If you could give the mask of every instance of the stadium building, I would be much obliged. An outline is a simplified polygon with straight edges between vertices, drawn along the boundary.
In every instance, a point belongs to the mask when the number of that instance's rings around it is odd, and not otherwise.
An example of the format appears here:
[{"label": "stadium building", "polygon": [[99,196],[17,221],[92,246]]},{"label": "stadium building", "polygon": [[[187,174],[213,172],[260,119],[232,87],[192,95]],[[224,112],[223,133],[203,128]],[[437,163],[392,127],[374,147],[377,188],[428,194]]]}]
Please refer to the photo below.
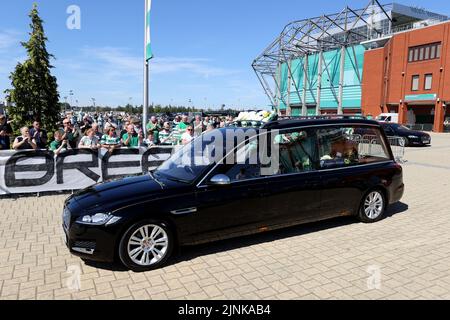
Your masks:
[{"label": "stadium building", "polygon": [[287,25],[281,33],[253,63],[253,67],[273,107],[282,115],[306,115],[355,113],[376,116],[382,113],[399,113],[399,122],[413,126],[421,125],[425,130],[444,131],[444,122],[450,115],[450,90],[450,70],[446,70],[446,62],[450,63],[450,20],[448,16],[431,12],[424,9],[393,3],[382,5],[377,0],[372,0],[362,9],[355,10],[347,7],[338,13],[292,22]]}]

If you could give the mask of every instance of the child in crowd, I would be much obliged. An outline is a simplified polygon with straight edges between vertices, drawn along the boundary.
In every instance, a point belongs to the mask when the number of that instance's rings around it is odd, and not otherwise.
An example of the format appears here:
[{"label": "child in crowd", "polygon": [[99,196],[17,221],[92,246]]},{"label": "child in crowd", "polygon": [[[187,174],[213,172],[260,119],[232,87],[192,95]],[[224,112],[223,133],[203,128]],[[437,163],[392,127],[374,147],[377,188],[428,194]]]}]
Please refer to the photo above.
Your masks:
[{"label": "child in crowd", "polygon": [[78,148],[81,149],[91,149],[93,150],[98,149],[99,141],[98,137],[95,134],[95,130],[91,128],[86,131],[86,135],[81,139]]},{"label": "child in crowd", "polygon": [[54,134],[54,142],[53,140],[50,144],[50,150],[54,152],[56,156],[60,154],[70,149],[70,145],[69,145],[67,140],[63,140],[63,135],[60,131],[56,131]]}]

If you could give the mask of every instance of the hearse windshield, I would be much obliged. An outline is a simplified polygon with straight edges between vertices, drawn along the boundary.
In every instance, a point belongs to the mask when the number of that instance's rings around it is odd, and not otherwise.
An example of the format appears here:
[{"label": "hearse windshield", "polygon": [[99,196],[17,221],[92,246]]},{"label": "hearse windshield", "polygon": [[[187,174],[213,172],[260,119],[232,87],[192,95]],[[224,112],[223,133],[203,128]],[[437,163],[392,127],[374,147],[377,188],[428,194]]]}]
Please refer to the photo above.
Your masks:
[{"label": "hearse windshield", "polygon": [[203,134],[184,146],[176,148],[176,152],[157,169],[154,174],[157,178],[162,176],[170,180],[186,183],[192,183],[204,173],[214,162],[215,157],[223,154],[224,150],[223,146],[224,136],[223,131],[217,129]]}]

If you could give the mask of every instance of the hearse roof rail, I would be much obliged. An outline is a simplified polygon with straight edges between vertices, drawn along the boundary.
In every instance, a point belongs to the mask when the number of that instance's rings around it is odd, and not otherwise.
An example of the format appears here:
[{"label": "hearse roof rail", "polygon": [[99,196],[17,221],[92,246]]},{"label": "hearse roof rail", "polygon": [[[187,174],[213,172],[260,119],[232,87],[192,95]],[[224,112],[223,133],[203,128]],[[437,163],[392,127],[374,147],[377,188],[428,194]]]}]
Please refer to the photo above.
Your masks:
[{"label": "hearse roof rail", "polygon": [[250,121],[252,120],[244,121],[236,121],[226,127],[233,127],[238,128],[242,127],[259,128],[266,128],[274,127],[290,122],[311,122],[319,120],[325,121],[342,120],[370,120],[366,117],[358,114],[349,114],[341,115],[332,114],[328,115],[308,116],[276,116],[266,122],[260,121]]},{"label": "hearse roof rail", "polygon": [[331,114],[329,115],[305,116],[279,116],[277,120],[279,121],[284,120],[347,120],[351,119],[362,120],[367,120],[367,117],[361,115],[355,114],[349,114],[341,115]]},{"label": "hearse roof rail", "polygon": [[345,115],[332,115],[310,116],[299,116],[295,117],[281,116],[276,117],[270,121],[264,124],[261,128],[262,129],[288,128],[293,126],[325,124],[330,124],[337,123],[341,124],[346,123],[355,123],[353,124],[361,123],[374,125],[373,124],[379,125],[379,123],[373,120],[367,118],[361,115],[355,115],[347,114]]}]

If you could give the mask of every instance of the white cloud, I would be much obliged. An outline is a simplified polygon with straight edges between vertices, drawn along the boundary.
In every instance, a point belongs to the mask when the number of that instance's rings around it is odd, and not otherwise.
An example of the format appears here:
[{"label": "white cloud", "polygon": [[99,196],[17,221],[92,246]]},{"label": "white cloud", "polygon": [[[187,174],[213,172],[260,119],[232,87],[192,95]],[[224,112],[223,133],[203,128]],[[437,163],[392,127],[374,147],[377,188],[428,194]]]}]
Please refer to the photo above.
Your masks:
[{"label": "white cloud", "polygon": [[[216,67],[211,65],[212,61],[208,59],[200,58],[159,57],[155,57],[151,62],[151,70],[152,74],[165,74],[181,72],[189,73],[207,78],[232,75],[239,73],[239,71]],[[103,64],[107,64],[110,70],[126,71],[130,73],[142,73],[143,67],[143,59],[142,57],[129,54],[126,49],[122,48],[106,47],[101,48],[86,48],[82,49],[82,53],[86,56],[96,59]]]},{"label": "white cloud", "polygon": [[[71,57],[59,59],[54,62],[56,75],[62,92],[67,92],[71,89],[76,89],[81,96],[95,96],[99,102],[112,105],[125,104],[131,96],[136,104],[142,100],[143,57],[130,52],[128,48],[112,47],[85,47],[77,52],[73,53]],[[164,100],[169,91],[184,84],[209,86],[211,91],[217,91],[217,87],[210,87],[213,79],[220,82],[242,73],[238,71],[215,66],[213,60],[202,58],[156,57],[151,62],[151,83],[153,98]],[[194,96],[196,91],[203,95],[203,88],[191,88],[189,95]],[[80,97],[80,100],[87,104],[88,99]]]},{"label": "white cloud", "polygon": [[3,31],[0,30],[0,52],[4,51],[9,49],[18,47],[20,44],[21,39],[20,37],[22,34],[18,32],[9,30]]},{"label": "white cloud", "polygon": [[[70,56],[57,56],[56,60],[52,61],[55,68],[52,73],[57,76],[61,97],[67,96],[70,89],[75,91],[75,99],[79,100],[81,105],[88,105],[91,97],[96,97],[98,105],[123,105],[129,102],[131,97],[134,104],[142,104],[143,58],[129,49],[117,47],[84,47],[78,51],[72,52]],[[210,105],[217,106],[221,103],[225,103],[229,106],[238,104],[251,105],[257,101],[261,101],[261,92],[256,80],[250,79],[244,70],[235,70],[216,65],[216,61],[200,57],[187,58],[167,57],[155,57],[151,62],[151,99],[156,103],[170,103],[172,98],[177,102],[185,105],[188,98],[192,98],[198,104],[206,102]],[[17,60],[9,59],[8,63],[3,65],[0,57],[0,73],[4,68],[4,81],[7,77],[6,71],[10,72]]]},{"label": "white cloud", "polygon": [[106,66],[110,68],[110,70],[127,71],[131,73],[142,72],[142,65],[139,58],[129,54],[126,49],[120,48],[109,47],[97,48],[87,47],[80,50],[84,58],[89,58],[94,62],[98,63],[101,68]]},{"label": "white cloud", "polygon": [[220,77],[234,75],[240,73],[240,71],[211,66],[211,60],[207,59],[195,58],[185,58],[165,57],[160,58],[155,58],[152,64],[152,69],[154,73],[159,74],[169,73],[176,72],[189,72],[206,78],[213,77]]},{"label": "white cloud", "polygon": [[0,30],[0,101],[3,100],[4,94],[4,90],[10,87],[10,83],[9,76],[18,62],[23,61],[27,58],[24,54],[25,50],[20,44],[23,39],[23,34],[19,32],[12,30]]}]

